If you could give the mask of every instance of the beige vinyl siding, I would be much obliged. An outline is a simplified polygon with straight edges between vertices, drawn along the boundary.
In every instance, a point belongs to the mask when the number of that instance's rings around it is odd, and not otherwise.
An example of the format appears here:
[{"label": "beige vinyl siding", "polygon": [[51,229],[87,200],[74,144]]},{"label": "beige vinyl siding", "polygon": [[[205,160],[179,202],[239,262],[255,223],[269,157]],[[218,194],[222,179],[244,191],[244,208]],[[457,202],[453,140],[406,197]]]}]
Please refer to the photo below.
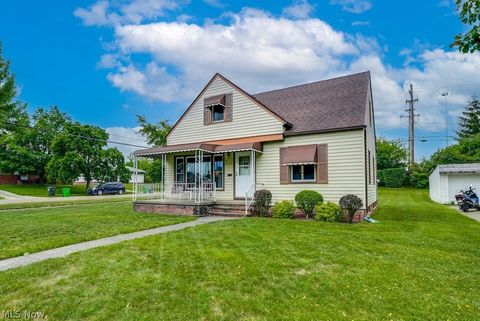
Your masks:
[{"label": "beige vinyl siding", "polygon": [[[366,123],[367,125],[365,130],[366,134],[367,152],[369,149],[372,158],[370,170],[376,174],[374,178],[372,174],[372,180],[371,184],[368,184],[368,170],[367,175],[368,205],[370,205],[377,201],[377,186],[376,175],[377,177],[376,163],[377,159],[376,150],[375,131],[373,126],[375,125],[374,117],[374,112],[370,109],[370,102],[372,102],[372,109],[374,108],[373,102],[369,89],[369,93],[367,101]],[[372,118],[373,121],[370,126],[370,113],[373,113]],[[368,164],[368,158],[365,165],[367,168]],[[367,153],[367,159],[368,157],[368,151]]]},{"label": "beige vinyl siding", "polygon": [[[224,201],[233,200],[233,161],[234,157],[232,152],[229,157],[227,152],[224,154],[224,187],[225,187],[223,191],[220,190],[216,193],[218,201]],[[167,154],[167,159],[165,181],[165,190],[168,194],[172,189],[175,175],[175,169],[174,162],[176,156],[192,156],[195,154],[186,152],[185,153]]]},{"label": "beige vinyl siding", "polygon": [[[286,137],[284,142],[272,142],[264,144],[263,154],[258,154],[256,171],[257,175],[256,180],[260,188],[266,188],[272,192],[273,201],[288,200],[293,200],[296,193],[305,189],[310,189],[315,190],[322,194],[327,201],[338,202],[341,196],[349,193],[357,195],[365,202],[364,139],[364,130],[357,130]],[[279,148],[282,147],[308,144],[328,144],[328,184],[318,184],[314,183],[300,184],[280,184],[279,170]]]},{"label": "beige vinyl siding", "polygon": [[[283,122],[278,118],[223,80],[217,76],[204,93],[193,105],[183,118],[172,131],[167,139],[169,145],[217,140],[283,133]],[[204,125],[204,116],[203,103],[204,97],[209,97],[226,93],[233,93],[233,118],[232,122],[221,122]]]}]

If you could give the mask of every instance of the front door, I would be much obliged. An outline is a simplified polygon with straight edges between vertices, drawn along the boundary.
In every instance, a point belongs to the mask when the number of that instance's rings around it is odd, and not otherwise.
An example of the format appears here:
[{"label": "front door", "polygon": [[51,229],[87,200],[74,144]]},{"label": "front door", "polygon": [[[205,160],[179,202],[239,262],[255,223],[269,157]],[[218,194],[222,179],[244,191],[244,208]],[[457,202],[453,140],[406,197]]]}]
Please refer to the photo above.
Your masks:
[{"label": "front door", "polygon": [[253,196],[253,188],[250,192],[249,190],[251,186],[254,181],[254,175],[252,165],[251,152],[235,152],[235,198],[245,198],[246,193],[249,191],[249,197]]}]

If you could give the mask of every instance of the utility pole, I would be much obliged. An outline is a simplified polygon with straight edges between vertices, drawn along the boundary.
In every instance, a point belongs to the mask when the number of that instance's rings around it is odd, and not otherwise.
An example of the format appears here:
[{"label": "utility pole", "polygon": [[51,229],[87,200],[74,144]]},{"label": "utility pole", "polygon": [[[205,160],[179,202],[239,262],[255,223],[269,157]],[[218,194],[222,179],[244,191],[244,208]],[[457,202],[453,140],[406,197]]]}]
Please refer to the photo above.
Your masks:
[{"label": "utility pole", "polygon": [[414,104],[418,102],[418,99],[414,99],[413,83],[410,83],[409,93],[410,99],[405,101],[408,105],[410,107],[404,111],[408,111],[409,133],[409,169],[412,169],[415,161],[414,144],[415,135],[414,132],[415,117],[420,116],[417,114],[415,114],[415,109]]}]

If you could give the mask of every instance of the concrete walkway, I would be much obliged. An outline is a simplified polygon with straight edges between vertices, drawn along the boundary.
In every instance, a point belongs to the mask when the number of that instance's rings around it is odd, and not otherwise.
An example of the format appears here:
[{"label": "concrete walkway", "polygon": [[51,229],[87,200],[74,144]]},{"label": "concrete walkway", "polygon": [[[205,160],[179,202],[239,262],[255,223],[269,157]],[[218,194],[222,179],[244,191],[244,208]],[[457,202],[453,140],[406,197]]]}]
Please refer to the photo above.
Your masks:
[{"label": "concrete walkway", "polygon": [[480,211],[474,211],[464,212],[459,209],[458,206],[451,206],[451,208],[453,208],[460,212],[462,214],[466,216],[479,222],[480,222]]},{"label": "concrete walkway", "polygon": [[58,248],[52,249],[23,256],[2,260],[0,262],[0,271],[4,271],[10,269],[28,265],[33,263],[55,258],[61,258],[73,253],[84,251],[95,248],[114,244],[129,240],[140,238],[153,235],[166,233],[209,223],[233,219],[235,218],[215,216],[209,216],[205,217],[202,217],[194,221],[182,223],[125,234],[79,243]]}]

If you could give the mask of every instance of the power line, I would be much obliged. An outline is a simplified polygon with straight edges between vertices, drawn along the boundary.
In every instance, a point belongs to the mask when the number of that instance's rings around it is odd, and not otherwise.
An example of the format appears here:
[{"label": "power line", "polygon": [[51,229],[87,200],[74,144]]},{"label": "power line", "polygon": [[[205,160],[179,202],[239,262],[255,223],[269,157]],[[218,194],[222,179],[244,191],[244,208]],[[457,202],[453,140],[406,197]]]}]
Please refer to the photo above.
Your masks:
[{"label": "power line", "polygon": [[[120,145],[133,147],[144,148],[149,148],[149,146],[147,146],[132,144],[121,142],[109,140],[108,139],[106,140],[96,137],[87,136],[74,134],[73,133],[63,132],[63,133],[73,137],[76,137],[90,140],[97,141],[107,142],[107,143]],[[5,122],[10,125],[15,126],[32,129],[34,129],[34,127],[27,125],[18,124],[9,122]]]}]

